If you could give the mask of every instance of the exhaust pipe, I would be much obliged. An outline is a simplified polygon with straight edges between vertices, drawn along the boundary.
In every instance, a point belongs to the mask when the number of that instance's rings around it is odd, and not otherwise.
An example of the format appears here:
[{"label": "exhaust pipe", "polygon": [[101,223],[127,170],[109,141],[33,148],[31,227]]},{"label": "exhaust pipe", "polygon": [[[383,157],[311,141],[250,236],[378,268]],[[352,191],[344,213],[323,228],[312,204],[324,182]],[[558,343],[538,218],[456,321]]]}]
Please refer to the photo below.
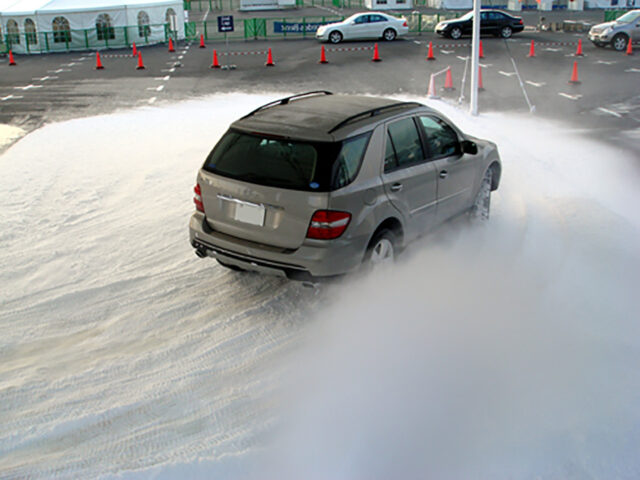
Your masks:
[{"label": "exhaust pipe", "polygon": [[208,256],[207,253],[206,249],[201,248],[198,248],[195,250],[195,254],[200,258],[205,258]]}]

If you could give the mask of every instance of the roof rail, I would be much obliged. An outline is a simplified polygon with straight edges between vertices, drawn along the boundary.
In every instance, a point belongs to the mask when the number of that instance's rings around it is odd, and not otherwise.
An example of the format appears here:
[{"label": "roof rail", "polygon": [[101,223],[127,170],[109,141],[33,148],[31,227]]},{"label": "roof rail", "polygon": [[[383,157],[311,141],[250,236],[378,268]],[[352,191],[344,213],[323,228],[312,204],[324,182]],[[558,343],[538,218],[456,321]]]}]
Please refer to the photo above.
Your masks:
[{"label": "roof rail", "polygon": [[309,96],[322,94],[325,95],[332,95],[332,92],[327,91],[323,90],[319,90],[315,91],[311,91],[294,95],[288,97],[273,101],[264,105],[263,105],[252,111],[243,117],[241,118],[243,119],[247,118],[264,109],[280,105],[284,105],[288,104],[291,100]]},{"label": "roof rail", "polygon": [[363,119],[367,117],[372,117],[380,114],[387,110],[395,108],[403,107],[416,106],[422,106],[422,104],[415,102],[399,102],[365,111],[352,116],[342,121],[330,129],[327,133],[332,133],[342,127],[346,125],[359,119]]}]

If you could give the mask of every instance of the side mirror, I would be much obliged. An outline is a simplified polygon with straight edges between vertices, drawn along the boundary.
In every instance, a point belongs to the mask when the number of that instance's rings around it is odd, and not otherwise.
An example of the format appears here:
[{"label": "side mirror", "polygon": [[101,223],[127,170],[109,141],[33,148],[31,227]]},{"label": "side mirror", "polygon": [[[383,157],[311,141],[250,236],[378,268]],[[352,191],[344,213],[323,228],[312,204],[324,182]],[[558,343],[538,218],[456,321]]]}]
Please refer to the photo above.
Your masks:
[{"label": "side mirror", "polygon": [[474,155],[478,154],[478,149],[476,143],[468,140],[463,140],[461,143],[463,153]]}]

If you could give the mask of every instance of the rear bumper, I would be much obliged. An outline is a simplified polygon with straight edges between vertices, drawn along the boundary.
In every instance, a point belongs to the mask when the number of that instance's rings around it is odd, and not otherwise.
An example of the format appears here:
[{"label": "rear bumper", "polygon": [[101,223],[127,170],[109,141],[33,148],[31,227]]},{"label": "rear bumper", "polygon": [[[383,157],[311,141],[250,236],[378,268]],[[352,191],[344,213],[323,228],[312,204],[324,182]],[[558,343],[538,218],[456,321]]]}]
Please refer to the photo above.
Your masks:
[{"label": "rear bumper", "polygon": [[218,259],[223,263],[234,265],[244,269],[270,275],[285,276],[290,279],[301,281],[314,281],[337,276],[356,270],[361,265],[369,238],[348,238],[329,241],[315,240],[306,240],[298,249],[280,249],[237,238],[211,230],[203,214],[197,211],[191,217],[189,227],[191,245],[198,251],[200,256],[210,256]]}]

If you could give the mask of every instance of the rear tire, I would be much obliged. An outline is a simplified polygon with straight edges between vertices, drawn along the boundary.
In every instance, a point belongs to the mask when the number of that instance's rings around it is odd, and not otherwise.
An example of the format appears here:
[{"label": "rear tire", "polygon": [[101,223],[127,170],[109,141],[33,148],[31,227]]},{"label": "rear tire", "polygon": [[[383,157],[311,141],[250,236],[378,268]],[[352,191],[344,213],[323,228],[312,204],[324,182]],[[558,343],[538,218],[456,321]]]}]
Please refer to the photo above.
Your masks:
[{"label": "rear tire", "polygon": [[338,31],[331,31],[328,37],[329,38],[329,42],[333,44],[337,44],[341,42],[343,38],[343,35]]},{"label": "rear tire", "polygon": [[382,268],[393,264],[395,260],[397,251],[396,242],[396,236],[391,230],[383,229],[376,233],[370,242],[363,262],[367,271],[376,271]]},{"label": "rear tire", "polygon": [[627,44],[629,40],[629,38],[625,35],[621,33],[617,33],[612,39],[611,42],[611,46],[617,51],[623,51],[627,48]]},{"label": "rear tire", "polygon": [[501,37],[506,39],[511,37],[513,33],[512,27],[506,26],[501,29],[500,34]]},{"label": "rear tire", "polygon": [[383,33],[383,39],[386,41],[391,41],[395,40],[396,36],[396,31],[391,28],[387,28]]},{"label": "rear tire", "polygon": [[484,176],[479,190],[470,211],[471,218],[484,221],[489,220],[491,191],[493,178],[493,169],[488,168]]}]

